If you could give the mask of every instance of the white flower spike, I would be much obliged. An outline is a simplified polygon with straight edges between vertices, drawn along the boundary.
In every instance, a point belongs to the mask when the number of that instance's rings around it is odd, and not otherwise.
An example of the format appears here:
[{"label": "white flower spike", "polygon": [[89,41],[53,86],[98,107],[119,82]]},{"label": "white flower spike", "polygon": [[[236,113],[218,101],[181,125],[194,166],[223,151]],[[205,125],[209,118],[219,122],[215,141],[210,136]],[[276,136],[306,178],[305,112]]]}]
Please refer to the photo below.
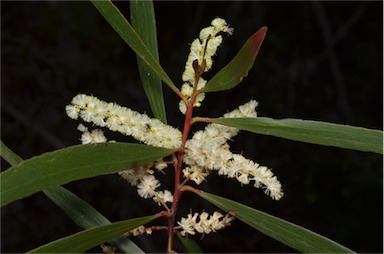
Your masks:
[{"label": "white flower spike", "polygon": [[[167,148],[177,148],[181,146],[181,132],[174,128],[161,122],[160,120],[151,118],[144,114],[141,114],[128,108],[122,107],[114,103],[109,103],[102,101],[95,97],[82,94],[79,94],[73,98],[71,105],[66,106],[66,111],[69,117],[75,119],[81,118],[87,122],[91,122],[100,127],[106,127],[113,131],[117,131],[128,136],[132,136],[136,139],[148,145],[157,146]],[[90,137],[84,137],[84,141],[89,141]],[[93,133],[94,137],[98,140],[96,136],[100,134],[96,133]]]},{"label": "white flower spike", "polygon": [[[211,22],[211,26],[205,28],[200,31],[199,37],[194,40],[191,45],[189,54],[182,77],[184,83],[181,88],[181,93],[190,101],[194,90],[200,90],[205,87],[206,81],[200,76],[205,72],[211,69],[213,63],[212,58],[216,53],[218,47],[222,42],[222,36],[217,33],[224,32],[230,35],[233,33],[233,28],[229,28],[225,20],[220,18],[216,18]],[[205,97],[205,93],[199,93],[193,106],[198,108]],[[179,106],[180,111],[185,115],[187,105],[182,101],[180,101]]]},{"label": "white flower spike", "polygon": [[[249,184],[254,180],[254,187],[258,188],[261,187],[265,188],[265,193],[270,195],[274,200],[279,200],[283,195],[280,183],[270,170],[266,167],[262,166],[238,154],[232,154],[229,150],[229,146],[226,142],[236,135],[239,130],[234,128],[216,124],[209,124],[204,131],[197,131],[192,138],[186,142],[186,155],[183,161],[190,166],[183,169],[184,177],[194,181],[196,184],[200,184],[208,176],[211,171],[216,170],[218,174],[237,179],[243,185]],[[258,117],[255,109],[258,104],[255,100],[251,101],[224,115],[225,118],[246,117],[251,118]]]},{"label": "white flower spike", "polygon": [[[215,211],[211,216],[206,211],[200,214],[196,213],[192,216],[193,215],[188,213],[187,218],[183,218],[177,223],[183,229],[180,233],[183,237],[187,234],[193,235],[197,232],[203,234],[208,234],[212,232],[215,232],[225,227],[230,225],[230,223],[234,218],[228,214],[225,216],[219,212]],[[197,218],[199,218],[198,220],[197,222]]]}]

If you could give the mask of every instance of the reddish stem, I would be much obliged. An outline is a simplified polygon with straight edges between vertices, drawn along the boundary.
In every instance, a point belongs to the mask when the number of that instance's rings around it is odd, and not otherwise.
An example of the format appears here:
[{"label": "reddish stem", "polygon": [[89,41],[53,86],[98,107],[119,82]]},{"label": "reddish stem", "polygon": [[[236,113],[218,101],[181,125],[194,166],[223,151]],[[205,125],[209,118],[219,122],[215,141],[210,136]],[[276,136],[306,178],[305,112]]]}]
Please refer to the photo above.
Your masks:
[{"label": "reddish stem", "polygon": [[[175,177],[174,186],[173,201],[172,206],[170,210],[170,215],[168,218],[168,232],[167,253],[173,253],[172,247],[173,245],[174,233],[175,219],[182,192],[181,189],[182,185],[186,182],[180,183],[181,179],[182,166],[184,153],[184,149],[187,138],[192,124],[193,124],[192,119],[193,106],[195,102],[197,94],[195,93],[192,97],[187,106],[186,112],[183,132],[182,137],[182,142],[181,149],[177,155],[177,160],[175,168]],[[197,81],[196,84],[197,86]]]}]

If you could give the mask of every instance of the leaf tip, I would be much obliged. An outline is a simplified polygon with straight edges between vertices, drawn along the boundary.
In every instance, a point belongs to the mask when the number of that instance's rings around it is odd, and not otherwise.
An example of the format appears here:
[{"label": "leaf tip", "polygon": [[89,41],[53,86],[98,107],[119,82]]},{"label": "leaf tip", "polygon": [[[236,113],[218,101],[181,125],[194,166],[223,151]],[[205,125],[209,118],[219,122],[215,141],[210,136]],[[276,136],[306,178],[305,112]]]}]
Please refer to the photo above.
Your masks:
[{"label": "leaf tip", "polygon": [[262,26],[257,32],[252,35],[250,39],[250,43],[255,50],[256,53],[256,55],[259,50],[263,42],[266,35],[268,29],[267,26]]}]

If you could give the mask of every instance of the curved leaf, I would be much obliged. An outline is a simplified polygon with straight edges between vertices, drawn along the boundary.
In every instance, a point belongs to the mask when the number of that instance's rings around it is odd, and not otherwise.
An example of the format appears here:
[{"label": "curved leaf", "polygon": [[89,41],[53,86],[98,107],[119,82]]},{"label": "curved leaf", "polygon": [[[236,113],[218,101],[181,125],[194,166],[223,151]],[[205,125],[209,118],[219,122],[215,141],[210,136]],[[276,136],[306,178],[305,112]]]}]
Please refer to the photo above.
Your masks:
[{"label": "curved leaf", "polygon": [[188,252],[189,253],[203,253],[202,249],[200,247],[196,242],[189,238],[187,238],[183,236],[178,232],[177,231],[177,236],[184,246]]},{"label": "curved leaf", "polygon": [[35,249],[28,252],[29,253],[81,253],[93,247],[101,244],[115,237],[133,229],[139,226],[147,223],[158,217],[157,215],[152,215],[150,216],[142,217],[118,222],[106,225],[85,230],[70,236],[60,239],[39,247]]},{"label": "curved leaf", "polygon": [[[156,25],[154,9],[152,1],[146,1],[130,0],[130,10],[132,26],[141,38],[148,49],[159,63],[156,29]],[[137,59],[141,80],[146,94],[155,117],[166,123],[166,114],[161,80],[147,64],[137,55]]]},{"label": "curved leaf", "polygon": [[101,1],[97,0],[90,0],[91,2],[109,23],[113,28],[120,36],[143,61],[165,82],[170,88],[176,92],[178,90],[172,81],[168,76],[159,63],[156,59],[147,48],[142,40],[126,19],[122,14],[110,0],[105,0]]},{"label": "curved leaf", "polygon": [[21,162],[18,166],[14,166],[0,174],[1,188],[0,198],[1,200],[1,205],[5,205],[13,201],[30,195],[45,188],[52,186],[61,185],[75,180],[113,173],[130,168],[134,165],[142,165],[148,162],[157,160],[173,153],[173,150],[139,144],[121,143],[110,143],[79,145],[70,147],[43,154]]},{"label": "curved leaf", "polygon": [[275,136],[292,140],[316,144],[370,152],[383,154],[383,132],[379,130],[375,130],[338,124],[317,121],[294,119],[275,119],[264,117],[258,117],[256,118],[221,118],[211,119],[211,122],[238,128],[239,130],[246,130],[255,133]]},{"label": "curved leaf", "polygon": [[[85,229],[108,224],[111,224],[111,222],[86,202],[78,197],[74,194],[61,186],[55,186],[47,189],[43,189],[43,191],[48,198],[62,209],[76,224]],[[141,249],[128,238],[120,236],[109,241],[110,243],[126,253],[144,253]],[[19,156],[12,151],[0,140],[0,146],[1,156],[9,163],[13,166],[18,164],[23,160]]]},{"label": "curved leaf", "polygon": [[0,156],[4,158],[9,164],[13,166],[19,164],[22,160],[22,158],[20,157],[11,150],[0,140]]},{"label": "curved leaf", "polygon": [[304,253],[353,253],[353,251],[331,240],[311,231],[299,226],[265,213],[244,205],[231,200],[208,193],[201,191],[193,191],[198,195],[222,209],[226,211],[230,211],[234,213],[238,219],[265,234],[279,241],[292,248]]},{"label": "curved leaf", "polygon": [[[68,190],[60,186],[55,186],[43,190],[44,194],[53,202],[63,210],[76,224],[85,229],[108,224],[112,223],[100,213],[97,210]],[[109,241],[112,245],[117,247],[126,253],[144,253],[134,242],[125,237],[119,236]],[[22,159],[10,149],[0,140],[0,155],[10,164],[14,166],[20,163]]]},{"label": "curved leaf", "polygon": [[241,82],[243,78],[247,76],[249,71],[253,65],[262,43],[265,37],[268,28],[264,26],[251,36],[246,42],[235,57],[222,69],[213,77],[208,81],[206,85],[202,90],[204,92],[212,92],[226,90],[233,88]]},{"label": "curved leaf", "polygon": [[[43,190],[49,199],[62,209],[64,213],[73,220],[76,224],[85,229],[93,228],[99,226],[111,224],[112,223],[94,208],[86,202],[81,199],[71,192],[60,186],[54,186]],[[138,246],[129,239],[125,237],[119,236],[107,242],[117,247],[125,253],[144,253]]]}]

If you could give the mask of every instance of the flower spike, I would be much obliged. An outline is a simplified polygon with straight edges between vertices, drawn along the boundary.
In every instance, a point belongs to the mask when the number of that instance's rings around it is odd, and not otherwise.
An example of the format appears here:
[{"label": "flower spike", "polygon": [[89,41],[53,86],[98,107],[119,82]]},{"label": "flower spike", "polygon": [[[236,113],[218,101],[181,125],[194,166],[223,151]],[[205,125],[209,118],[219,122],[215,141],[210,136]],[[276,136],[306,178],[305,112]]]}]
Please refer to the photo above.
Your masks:
[{"label": "flower spike", "polygon": [[[194,40],[191,45],[189,54],[182,77],[184,83],[181,88],[181,93],[190,101],[194,91],[203,89],[207,81],[200,76],[212,68],[213,63],[212,58],[216,53],[218,47],[222,42],[222,36],[217,33],[224,32],[230,35],[233,33],[233,28],[229,28],[225,20],[220,18],[216,18],[211,22],[211,26],[205,28],[201,30],[199,37]],[[198,108],[205,97],[204,93],[197,94],[196,100],[193,106]],[[180,111],[185,115],[187,106],[184,101],[180,101],[179,106]]]}]

